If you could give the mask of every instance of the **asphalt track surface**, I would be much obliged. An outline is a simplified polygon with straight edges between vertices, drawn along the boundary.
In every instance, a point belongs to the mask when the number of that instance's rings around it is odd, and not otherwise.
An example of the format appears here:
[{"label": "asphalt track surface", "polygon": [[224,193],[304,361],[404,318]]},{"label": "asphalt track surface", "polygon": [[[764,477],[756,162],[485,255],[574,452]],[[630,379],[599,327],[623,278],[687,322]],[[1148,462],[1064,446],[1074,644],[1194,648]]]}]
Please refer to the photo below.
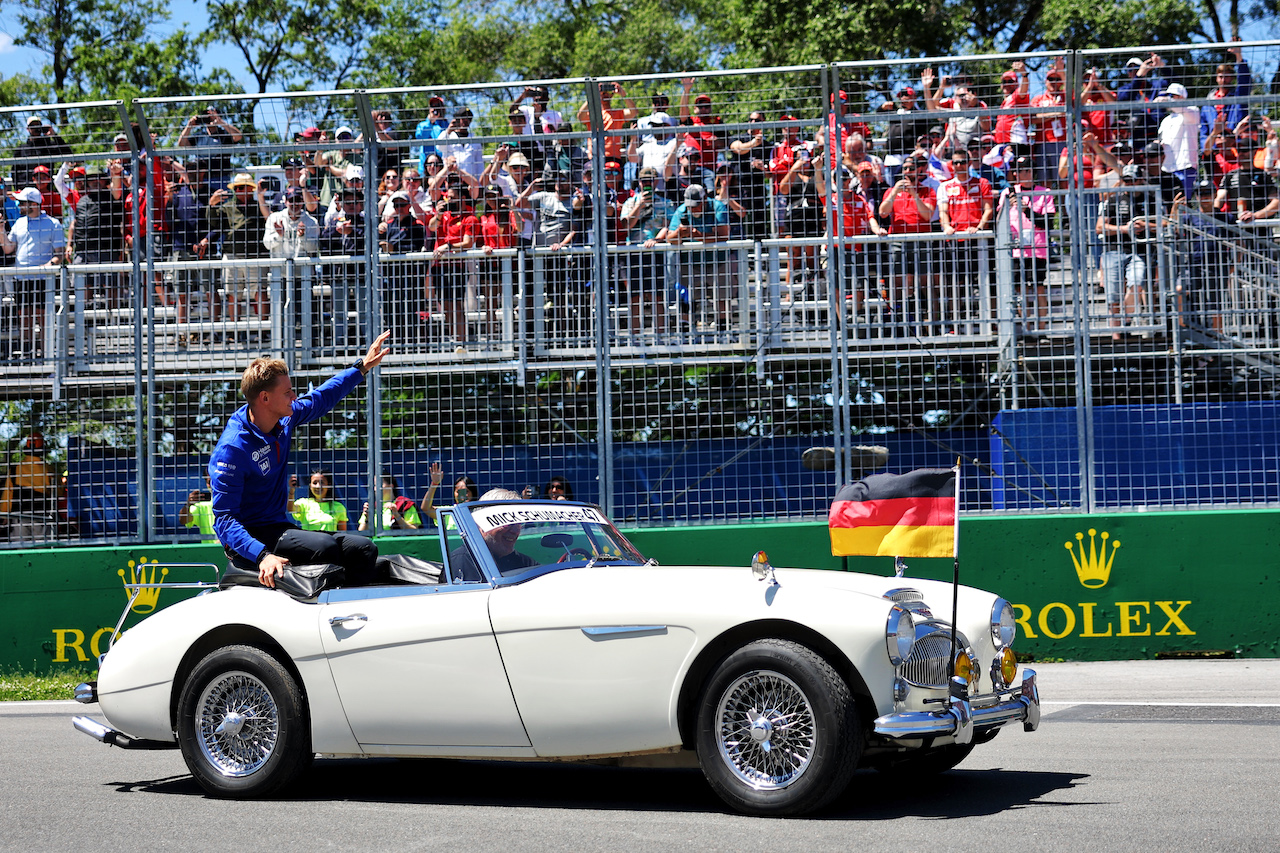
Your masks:
[{"label": "asphalt track surface", "polygon": [[845,795],[820,813],[801,819],[759,819],[728,813],[708,789],[699,772],[432,760],[319,760],[301,786],[285,798],[251,802],[218,801],[204,796],[175,752],[130,752],[106,747],[71,729],[70,717],[97,709],[68,702],[0,703],[0,850],[47,851],[224,850],[228,851],[411,850],[486,851],[873,851],[1280,851],[1280,823],[1274,803],[1280,790],[1280,660],[1049,663],[1039,666],[1045,717],[1037,734],[1008,729],[948,774],[904,782],[861,771]]}]

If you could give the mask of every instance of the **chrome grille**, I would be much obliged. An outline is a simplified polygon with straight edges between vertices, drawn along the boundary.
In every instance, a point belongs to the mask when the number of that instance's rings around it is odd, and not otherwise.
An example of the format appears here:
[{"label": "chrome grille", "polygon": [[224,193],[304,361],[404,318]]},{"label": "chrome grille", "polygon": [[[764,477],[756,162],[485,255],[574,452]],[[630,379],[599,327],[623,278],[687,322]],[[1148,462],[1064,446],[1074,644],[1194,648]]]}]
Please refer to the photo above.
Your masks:
[{"label": "chrome grille", "polygon": [[901,665],[900,674],[907,681],[916,686],[941,688],[947,686],[951,644],[950,635],[936,632],[923,637],[918,638],[912,649],[910,658]]}]

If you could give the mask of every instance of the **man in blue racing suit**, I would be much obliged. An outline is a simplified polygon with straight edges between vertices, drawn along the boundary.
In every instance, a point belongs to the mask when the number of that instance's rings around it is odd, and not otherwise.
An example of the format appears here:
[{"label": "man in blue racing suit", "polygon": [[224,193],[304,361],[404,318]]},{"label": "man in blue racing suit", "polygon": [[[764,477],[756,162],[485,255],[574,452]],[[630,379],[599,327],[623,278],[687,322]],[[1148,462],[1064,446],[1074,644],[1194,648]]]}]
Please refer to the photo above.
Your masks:
[{"label": "man in blue racing suit", "polygon": [[289,449],[295,428],[328,414],[388,353],[389,330],[382,332],[359,361],[301,398],[294,392],[286,364],[281,359],[257,358],[242,375],[241,390],[247,401],[229,420],[207,465],[211,485],[214,530],[232,562],[243,569],[257,570],[261,584],[274,588],[276,579],[291,562],[302,564],[332,563],[345,567],[349,584],[372,581],[378,549],[370,539],[355,534],[300,530],[287,511]]}]

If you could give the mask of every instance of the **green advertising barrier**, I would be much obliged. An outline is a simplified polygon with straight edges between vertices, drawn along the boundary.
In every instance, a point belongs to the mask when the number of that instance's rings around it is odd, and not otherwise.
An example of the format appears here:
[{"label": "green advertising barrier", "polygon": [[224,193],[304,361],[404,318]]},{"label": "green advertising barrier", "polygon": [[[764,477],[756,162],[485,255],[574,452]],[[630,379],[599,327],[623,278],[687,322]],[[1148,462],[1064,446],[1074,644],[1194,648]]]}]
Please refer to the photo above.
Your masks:
[{"label": "green advertising barrier", "polygon": [[[1280,620],[1280,597],[1271,588],[1280,550],[1280,510],[973,517],[961,521],[961,578],[964,583],[998,593],[1013,603],[1019,622],[1018,651],[1039,657],[1084,660],[1141,659],[1163,654],[1228,652],[1246,657],[1275,657],[1280,650],[1274,625]],[[0,652],[0,666],[45,671],[51,666],[87,666],[105,649],[127,599],[124,583],[208,579],[212,572],[169,564],[224,563],[220,547],[208,544],[70,548],[4,552],[0,557],[0,601],[10,626]],[[666,564],[739,565],[745,570],[756,550],[765,550],[774,565],[892,574],[891,558],[833,558],[825,525],[814,523],[760,523],[748,525],[634,529],[626,533],[641,552]],[[428,536],[398,536],[379,539],[380,550],[439,559],[438,540]],[[124,626],[193,592],[167,589],[139,599]],[[911,559],[907,575],[949,580],[953,571],[950,559]]]}]

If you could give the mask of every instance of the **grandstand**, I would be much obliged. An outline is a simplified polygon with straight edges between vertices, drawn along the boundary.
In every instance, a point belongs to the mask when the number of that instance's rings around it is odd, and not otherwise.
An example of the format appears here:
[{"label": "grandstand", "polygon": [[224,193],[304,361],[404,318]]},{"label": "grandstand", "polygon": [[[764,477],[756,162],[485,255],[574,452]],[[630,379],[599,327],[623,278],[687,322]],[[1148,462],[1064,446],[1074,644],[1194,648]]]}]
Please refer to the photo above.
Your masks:
[{"label": "grandstand", "polygon": [[[383,470],[416,499],[426,491],[430,462],[489,486],[524,487],[564,474],[577,494],[632,525],[822,518],[838,483],[859,476],[853,446],[885,445],[891,471],[964,463],[962,511],[974,514],[1273,506],[1280,501],[1276,374],[1280,366],[1280,211],[1275,88],[1280,42],[1009,55],[634,77],[50,105],[0,109],[0,168],[7,193],[41,188],[41,209],[70,237],[56,264],[30,263],[13,228],[34,212],[8,200],[0,284],[0,364],[11,469],[27,432],[43,432],[49,463],[66,475],[62,507],[37,539],[9,537],[7,544],[197,541],[177,519],[236,400],[240,370],[260,353],[284,357],[302,387],[352,363],[380,328],[392,329],[392,354],[370,381],[294,445],[298,476],[323,465],[354,518]],[[810,446],[835,448],[835,470],[811,471],[800,459]]]}]

